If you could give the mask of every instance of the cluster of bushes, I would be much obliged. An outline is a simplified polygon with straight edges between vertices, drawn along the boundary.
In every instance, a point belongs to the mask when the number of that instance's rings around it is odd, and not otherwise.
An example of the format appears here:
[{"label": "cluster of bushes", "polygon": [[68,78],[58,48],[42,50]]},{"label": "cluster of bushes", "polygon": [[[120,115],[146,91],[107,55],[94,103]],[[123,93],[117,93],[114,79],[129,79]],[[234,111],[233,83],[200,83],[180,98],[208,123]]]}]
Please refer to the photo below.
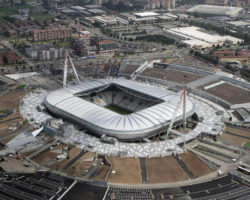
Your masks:
[{"label": "cluster of bushes", "polygon": [[26,85],[24,84],[17,86],[17,89],[22,89],[26,87]]},{"label": "cluster of bushes", "polygon": [[175,40],[171,38],[165,37],[167,36],[159,35],[148,35],[146,36],[140,36],[136,38],[136,40],[148,42],[152,42],[159,43],[163,45],[170,45],[175,43]]},{"label": "cluster of bushes", "polygon": [[218,58],[214,58],[214,57],[210,55],[204,54],[198,51],[190,50],[190,53],[193,54],[194,52],[194,55],[203,59],[209,62],[214,64],[215,65],[219,64],[218,63]]},{"label": "cluster of bushes", "polygon": [[143,8],[139,5],[133,4],[133,6],[129,6],[125,4],[121,1],[117,4],[115,4],[117,5],[113,4],[112,0],[110,0],[107,2],[102,4],[102,6],[103,6],[111,10],[114,10],[120,12],[124,12],[134,10],[139,10]]}]

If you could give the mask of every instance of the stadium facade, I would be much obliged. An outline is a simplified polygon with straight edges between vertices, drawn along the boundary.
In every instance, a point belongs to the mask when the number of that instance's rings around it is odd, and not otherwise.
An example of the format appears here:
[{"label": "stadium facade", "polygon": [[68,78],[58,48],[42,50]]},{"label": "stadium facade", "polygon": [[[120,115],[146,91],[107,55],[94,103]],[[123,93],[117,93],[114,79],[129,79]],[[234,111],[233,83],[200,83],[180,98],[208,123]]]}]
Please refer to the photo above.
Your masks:
[{"label": "stadium facade", "polygon": [[[78,123],[91,132],[99,136],[104,135],[115,137],[121,140],[136,140],[158,134],[162,131],[166,130],[166,127],[170,124],[173,114],[176,110],[176,106],[179,99],[179,95],[171,91],[130,80],[122,79],[101,79],[97,80],[94,80],[82,82],[77,85],[68,86],[64,88],[56,90],[48,94],[44,102],[46,107],[54,114],[58,116]],[[193,115],[195,110],[195,106],[191,101],[187,100],[186,105],[186,116],[189,117]],[[183,105],[178,111],[177,110],[175,121],[181,121],[183,116]],[[116,111],[120,109],[127,112],[126,114]],[[113,106],[117,109],[113,110],[112,106]]]}]

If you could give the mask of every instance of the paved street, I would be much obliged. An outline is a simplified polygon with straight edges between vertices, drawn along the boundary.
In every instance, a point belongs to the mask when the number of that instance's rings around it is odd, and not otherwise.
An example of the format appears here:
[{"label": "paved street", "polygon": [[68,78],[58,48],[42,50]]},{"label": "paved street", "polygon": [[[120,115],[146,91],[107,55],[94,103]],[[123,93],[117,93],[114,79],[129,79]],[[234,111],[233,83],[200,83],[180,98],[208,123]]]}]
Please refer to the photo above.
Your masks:
[{"label": "paved street", "polygon": [[19,56],[21,57],[27,62],[28,66],[34,66],[34,64],[27,58],[22,54],[8,42],[9,41],[4,40],[0,42],[2,43],[7,47],[13,51]]}]

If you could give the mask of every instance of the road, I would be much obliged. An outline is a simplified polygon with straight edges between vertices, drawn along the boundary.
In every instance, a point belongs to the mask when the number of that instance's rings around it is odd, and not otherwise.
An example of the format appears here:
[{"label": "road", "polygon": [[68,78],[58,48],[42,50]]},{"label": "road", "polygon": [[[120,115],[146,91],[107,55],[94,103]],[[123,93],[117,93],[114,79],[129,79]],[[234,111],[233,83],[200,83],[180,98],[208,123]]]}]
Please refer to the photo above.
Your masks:
[{"label": "road", "polygon": [[8,48],[15,52],[16,54],[24,59],[30,68],[31,67],[35,65],[27,58],[22,54],[15,48],[7,41],[6,40],[2,40],[1,43],[3,44]]},{"label": "road", "polygon": [[20,129],[17,130],[12,132],[13,133],[10,133],[7,135],[0,137],[0,140],[2,140],[13,136],[19,134],[23,132],[25,132],[32,128],[31,126],[27,126],[27,127]]},{"label": "road", "polygon": [[90,28],[83,25],[82,26],[83,28],[88,31],[94,34],[105,38],[108,39],[116,41],[120,46],[124,45],[127,46],[132,45],[133,47],[140,46],[148,47],[152,48],[153,47],[158,48],[162,48],[163,46],[159,44],[153,43],[155,44],[150,43],[140,42],[131,41],[127,41],[120,39],[114,38],[106,35],[100,32],[98,28]]}]

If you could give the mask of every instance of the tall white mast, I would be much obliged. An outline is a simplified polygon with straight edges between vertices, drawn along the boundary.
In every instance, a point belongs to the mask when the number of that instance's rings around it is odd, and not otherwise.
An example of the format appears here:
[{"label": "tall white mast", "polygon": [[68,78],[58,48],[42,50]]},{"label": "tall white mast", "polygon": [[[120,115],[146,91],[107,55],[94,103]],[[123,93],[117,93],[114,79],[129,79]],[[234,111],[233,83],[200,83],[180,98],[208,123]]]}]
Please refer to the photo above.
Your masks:
[{"label": "tall white mast", "polygon": [[67,81],[67,75],[68,63],[68,59],[70,62],[71,66],[73,70],[73,72],[77,81],[78,85],[80,82],[80,81],[76,70],[72,60],[68,52],[66,51],[64,66],[64,72],[63,83],[63,87],[66,87]]},{"label": "tall white mast", "polygon": [[66,52],[64,64],[64,70],[63,83],[63,87],[66,87],[67,81],[67,73],[68,63],[67,52]]},{"label": "tall white mast", "polygon": [[[165,139],[168,139],[168,136],[171,130],[173,125],[176,118],[177,113],[181,105],[181,104],[185,97],[186,89],[185,87],[181,92],[180,95],[179,102],[178,100],[174,113],[173,111],[173,115],[171,121],[167,130],[166,133]],[[185,102],[182,103],[185,104]],[[184,114],[183,112],[183,117],[184,115]],[[184,112],[184,110],[182,111]],[[185,115],[186,117],[186,114]]]}]

